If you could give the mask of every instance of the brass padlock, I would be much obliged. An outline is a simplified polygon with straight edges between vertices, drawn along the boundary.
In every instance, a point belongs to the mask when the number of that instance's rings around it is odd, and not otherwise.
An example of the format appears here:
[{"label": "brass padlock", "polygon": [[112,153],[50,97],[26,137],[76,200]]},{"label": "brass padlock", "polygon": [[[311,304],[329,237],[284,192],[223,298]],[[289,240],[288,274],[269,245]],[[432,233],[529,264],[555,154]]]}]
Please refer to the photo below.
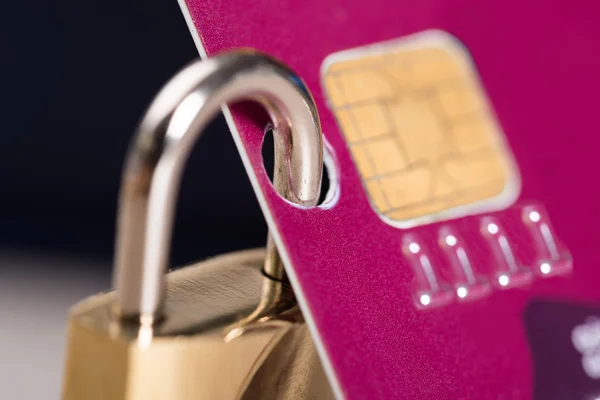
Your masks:
[{"label": "brass padlock", "polygon": [[284,65],[260,53],[244,50],[221,55],[212,59],[191,64],[174,77],[158,94],[140,124],[126,163],[120,195],[114,277],[115,291],[95,295],[76,305],[70,312],[66,367],[63,386],[63,399],[145,399],[212,399],[328,399],[333,397],[292,290],[287,281],[276,248],[270,238],[266,250],[250,250],[221,256],[168,273],[165,277],[175,200],[182,168],[195,141],[222,104],[247,99],[257,100],[270,112],[275,132],[275,188],[287,199],[303,205],[315,205],[318,199],[322,170],[322,141],[319,121],[312,98],[300,79]]}]

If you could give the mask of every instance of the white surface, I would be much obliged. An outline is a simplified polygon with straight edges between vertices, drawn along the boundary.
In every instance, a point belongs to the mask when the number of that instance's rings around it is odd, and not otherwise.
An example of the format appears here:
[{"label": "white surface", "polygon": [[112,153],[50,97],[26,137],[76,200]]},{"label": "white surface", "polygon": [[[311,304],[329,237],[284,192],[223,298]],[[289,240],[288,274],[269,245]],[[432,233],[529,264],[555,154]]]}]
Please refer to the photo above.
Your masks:
[{"label": "white surface", "polygon": [[66,339],[66,317],[69,308],[78,301],[90,295],[107,289],[110,285],[110,272],[106,266],[103,271],[91,262],[63,257],[17,255],[0,252],[0,399],[13,400],[48,400],[60,398]]}]

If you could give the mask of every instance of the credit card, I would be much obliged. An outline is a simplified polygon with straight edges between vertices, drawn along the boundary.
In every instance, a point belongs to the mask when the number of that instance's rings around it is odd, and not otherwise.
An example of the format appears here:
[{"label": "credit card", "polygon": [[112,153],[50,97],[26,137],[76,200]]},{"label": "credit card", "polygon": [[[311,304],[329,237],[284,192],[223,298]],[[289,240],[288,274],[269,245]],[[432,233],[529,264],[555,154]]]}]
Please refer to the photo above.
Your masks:
[{"label": "credit card", "polygon": [[597,187],[596,93],[600,92],[600,56],[594,50],[600,43],[600,5],[590,2],[435,0],[413,1],[217,1],[179,0],[202,57],[241,47],[252,47],[280,59],[300,75],[314,96],[325,138],[325,159],[331,187],[323,205],[303,209],[278,197],[263,168],[261,149],[267,118],[257,107],[236,105],[223,109],[274,237],[337,398],[354,399],[596,399],[600,391],[600,253],[597,249],[600,202]]}]

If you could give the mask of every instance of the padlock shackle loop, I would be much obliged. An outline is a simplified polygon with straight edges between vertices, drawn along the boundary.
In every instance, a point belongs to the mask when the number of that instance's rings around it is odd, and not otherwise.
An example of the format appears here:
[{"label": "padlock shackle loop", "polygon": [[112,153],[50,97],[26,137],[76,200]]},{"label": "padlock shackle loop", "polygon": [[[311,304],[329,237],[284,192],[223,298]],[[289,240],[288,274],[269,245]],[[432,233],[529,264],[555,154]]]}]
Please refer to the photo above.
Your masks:
[{"label": "padlock shackle loop", "polygon": [[[274,128],[275,156],[275,169],[274,186],[283,197],[298,204],[308,206],[316,205],[319,197],[323,165],[322,158],[322,136],[318,114],[311,95],[300,78],[281,63],[263,54],[250,50],[243,50],[224,54],[191,64],[178,73],[156,96],[139,125],[127,157],[120,192],[113,281],[116,291],[115,310],[120,318],[144,318],[147,322],[159,318],[164,294],[164,276],[168,268],[169,252],[175,208],[182,172],[191,150],[207,125],[220,110],[222,105],[243,100],[254,100],[263,105],[269,113]],[[270,259],[278,259],[275,246],[270,242]]]}]

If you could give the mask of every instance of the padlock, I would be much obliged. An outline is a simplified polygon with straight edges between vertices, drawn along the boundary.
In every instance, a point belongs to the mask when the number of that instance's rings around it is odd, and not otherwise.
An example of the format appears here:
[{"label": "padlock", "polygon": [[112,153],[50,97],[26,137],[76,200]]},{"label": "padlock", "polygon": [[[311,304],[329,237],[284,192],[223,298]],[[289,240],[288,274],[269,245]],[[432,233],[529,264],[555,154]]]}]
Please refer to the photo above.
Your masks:
[{"label": "padlock", "polygon": [[64,400],[125,399],[212,399],[329,399],[333,396],[274,244],[269,237],[267,249],[248,250],[216,257],[166,274],[174,208],[181,172],[189,152],[205,126],[224,104],[247,99],[258,101],[267,109],[273,122],[275,147],[275,188],[286,199],[302,205],[315,205],[318,199],[322,170],[322,142],[319,119],[311,96],[300,78],[278,61],[252,50],[238,50],[192,64],[182,70],[159,92],[140,124],[125,165],[120,196],[114,274],[114,291],[95,295],[74,306],[69,315],[68,341],[63,390]]}]

